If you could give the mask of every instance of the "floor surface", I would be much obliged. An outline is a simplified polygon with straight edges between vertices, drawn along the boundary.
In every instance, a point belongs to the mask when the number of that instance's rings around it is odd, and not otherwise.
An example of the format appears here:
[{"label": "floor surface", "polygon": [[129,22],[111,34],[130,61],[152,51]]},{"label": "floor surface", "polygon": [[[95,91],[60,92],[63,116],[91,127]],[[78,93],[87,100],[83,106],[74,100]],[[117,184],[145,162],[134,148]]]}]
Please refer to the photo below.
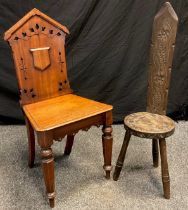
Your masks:
[{"label": "floor surface", "polygon": [[[167,200],[163,198],[163,194],[160,167],[156,168],[152,167],[151,140],[132,137],[130,143],[124,166],[119,180],[116,182],[112,180],[105,180],[102,167],[103,163],[101,137],[102,133],[100,128],[92,128],[87,132],[81,131],[76,135],[72,153],[69,157],[63,156],[64,144],[65,141],[54,143],[53,149],[55,156],[56,191],[57,193],[55,210],[79,210],[135,210],[139,209],[146,210],[158,209],[163,210],[184,210],[188,209],[188,122],[180,122],[176,124],[176,131],[174,135],[167,139],[168,158],[171,181],[171,199]],[[36,147],[36,166],[32,169],[28,168],[27,163],[27,139],[25,126],[0,126],[0,210],[26,210],[30,209],[35,210],[41,210],[50,209],[45,194],[45,190],[41,168],[41,163],[39,155],[39,146]],[[124,135],[124,130],[123,125],[113,125],[114,142],[113,147],[113,165],[115,165],[121,146]]]}]

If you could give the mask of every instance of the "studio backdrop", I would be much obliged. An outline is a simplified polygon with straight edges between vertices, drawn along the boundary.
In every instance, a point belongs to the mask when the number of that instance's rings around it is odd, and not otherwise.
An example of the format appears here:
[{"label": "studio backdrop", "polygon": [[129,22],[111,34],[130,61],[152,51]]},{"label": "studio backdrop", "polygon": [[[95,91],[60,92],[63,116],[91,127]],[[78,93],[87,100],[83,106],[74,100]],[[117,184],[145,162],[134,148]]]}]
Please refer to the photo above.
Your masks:
[{"label": "studio backdrop", "polygon": [[[114,122],[119,122],[123,120],[124,116],[130,113],[138,111],[145,111],[146,107],[146,101],[148,70],[148,65],[150,44],[153,20],[155,15],[165,1],[163,0],[77,0],[19,0],[15,1],[7,0],[0,0],[0,122],[12,124],[20,122],[23,122],[23,117],[19,104],[19,95],[16,77],[10,48],[7,43],[3,40],[3,34],[8,29],[32,9],[36,8],[67,27],[70,31],[70,35],[66,39],[66,50],[68,69],[68,75],[70,82],[72,88],[76,94],[92,99],[114,105]],[[174,58],[173,63],[171,83],[169,92],[168,113],[176,111],[183,104],[188,104],[188,0],[172,0],[171,3],[179,18],[179,24]]]}]

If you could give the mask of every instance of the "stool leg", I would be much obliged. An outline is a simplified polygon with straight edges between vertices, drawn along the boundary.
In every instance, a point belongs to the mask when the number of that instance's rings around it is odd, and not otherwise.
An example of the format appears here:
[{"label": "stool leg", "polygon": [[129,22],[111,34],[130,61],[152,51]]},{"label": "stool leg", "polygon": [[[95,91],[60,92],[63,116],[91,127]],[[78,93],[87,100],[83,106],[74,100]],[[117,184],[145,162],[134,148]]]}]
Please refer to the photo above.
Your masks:
[{"label": "stool leg", "polygon": [[121,172],[125,157],[127,149],[130,139],[131,135],[129,130],[127,130],[125,134],[125,136],[122,146],[118,159],[116,165],[115,170],[113,176],[114,181],[117,181],[119,177],[120,173]]},{"label": "stool leg", "polygon": [[67,135],[67,140],[64,152],[65,155],[70,155],[74,141],[74,135]]},{"label": "stool leg", "polygon": [[166,143],[165,139],[159,139],[160,152],[161,156],[161,164],[162,176],[163,188],[164,192],[164,196],[166,199],[170,199],[170,181],[168,167],[167,156],[166,147]]},{"label": "stool leg", "polygon": [[158,139],[152,139],[152,149],[153,161],[153,165],[154,167],[158,167],[159,164],[158,163],[159,156],[158,145]]}]

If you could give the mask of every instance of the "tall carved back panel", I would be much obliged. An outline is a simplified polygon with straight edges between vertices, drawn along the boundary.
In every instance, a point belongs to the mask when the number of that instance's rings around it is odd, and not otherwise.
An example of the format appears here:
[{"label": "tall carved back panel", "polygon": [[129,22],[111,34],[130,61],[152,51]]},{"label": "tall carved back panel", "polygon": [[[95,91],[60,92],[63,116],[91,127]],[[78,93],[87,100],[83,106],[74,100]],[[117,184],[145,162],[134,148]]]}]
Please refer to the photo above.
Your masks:
[{"label": "tall carved back panel", "polygon": [[67,72],[65,54],[65,50],[64,46],[65,42],[65,36],[68,32],[67,28],[61,25],[38,10],[34,9],[25,16],[6,32],[4,37],[9,43],[11,47],[17,76],[19,85],[20,92],[21,104],[27,104],[54,97],[72,92],[70,88],[69,83],[67,76]]},{"label": "tall carved back panel", "polygon": [[171,74],[172,64],[173,57],[175,44],[176,34],[177,30],[178,18],[170,3],[166,2],[158,13],[155,17],[153,25],[152,40],[150,52],[149,80],[148,83],[147,107],[147,111],[153,113],[161,114],[165,115],[166,113],[168,97],[168,93]]}]

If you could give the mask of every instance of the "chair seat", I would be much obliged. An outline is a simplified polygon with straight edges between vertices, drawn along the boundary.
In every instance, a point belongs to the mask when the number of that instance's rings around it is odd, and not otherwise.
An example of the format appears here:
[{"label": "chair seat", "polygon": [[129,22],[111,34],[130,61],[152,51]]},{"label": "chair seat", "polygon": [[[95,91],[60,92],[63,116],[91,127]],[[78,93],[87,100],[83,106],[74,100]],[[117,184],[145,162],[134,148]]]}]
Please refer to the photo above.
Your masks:
[{"label": "chair seat", "polygon": [[173,134],[175,129],[175,124],[173,120],[172,120],[168,117],[164,115],[155,114],[146,112],[137,112],[139,113],[134,113],[127,116],[126,116],[124,120],[125,128],[130,130],[131,132],[131,134],[141,137],[146,138],[165,138]]},{"label": "chair seat", "polygon": [[81,120],[112,110],[112,106],[91,100],[71,94],[61,96],[54,98],[34,103],[26,105],[23,106],[23,109],[26,115],[29,119],[31,123],[35,130],[40,131],[44,131],[48,130],[62,126]]}]

